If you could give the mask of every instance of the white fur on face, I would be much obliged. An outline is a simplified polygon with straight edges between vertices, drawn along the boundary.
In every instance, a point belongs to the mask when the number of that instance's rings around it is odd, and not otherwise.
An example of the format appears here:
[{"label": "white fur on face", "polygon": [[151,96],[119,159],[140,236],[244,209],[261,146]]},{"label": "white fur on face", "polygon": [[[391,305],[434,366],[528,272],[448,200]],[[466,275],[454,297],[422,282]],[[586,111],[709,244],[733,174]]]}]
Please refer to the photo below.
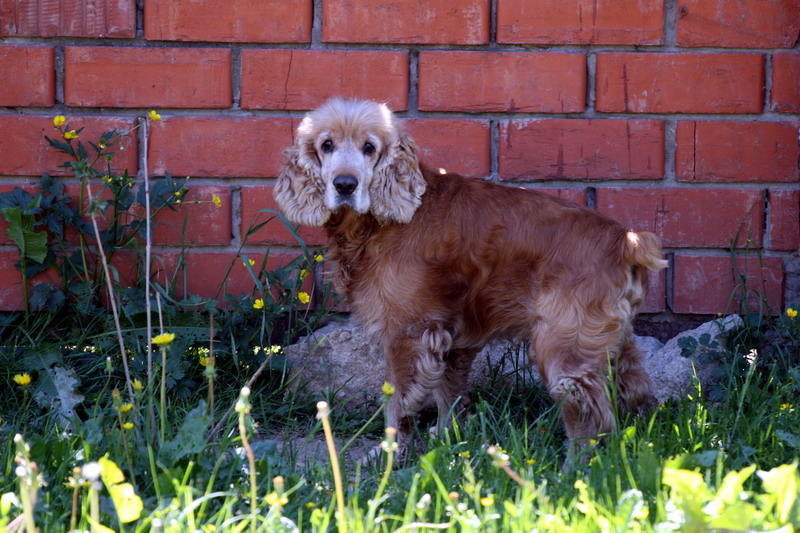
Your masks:
[{"label": "white fur on face", "polygon": [[[321,176],[325,184],[325,206],[333,213],[343,206],[348,206],[359,214],[366,214],[370,208],[370,201],[369,188],[382,146],[380,140],[373,135],[367,135],[362,138],[352,138],[332,133],[325,132],[316,138],[318,143],[317,153],[321,163]],[[352,176],[357,180],[357,186],[351,194],[341,194],[336,190],[335,181],[338,176]],[[322,143],[330,140],[333,144],[332,151],[326,153],[322,148]],[[364,147],[368,142],[374,149],[373,153],[365,153]]]}]

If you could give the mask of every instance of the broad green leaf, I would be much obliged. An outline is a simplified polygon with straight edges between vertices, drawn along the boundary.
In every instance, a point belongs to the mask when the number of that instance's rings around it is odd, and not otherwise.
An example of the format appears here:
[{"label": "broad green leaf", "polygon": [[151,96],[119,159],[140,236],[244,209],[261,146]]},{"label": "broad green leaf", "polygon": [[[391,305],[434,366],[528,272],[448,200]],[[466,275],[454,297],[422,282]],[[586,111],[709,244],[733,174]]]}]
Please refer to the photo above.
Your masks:
[{"label": "broad green leaf", "polygon": [[768,471],[759,471],[758,476],[762,479],[762,483],[766,492],[775,497],[776,501],[776,512],[781,523],[785,523],[788,519],[794,505],[800,506],[800,487],[798,486],[797,463],[789,465],[783,465],[772,469]]},{"label": "broad green leaf", "polygon": [[37,233],[33,231],[34,218],[30,215],[23,215],[22,207],[5,208],[1,211],[8,224],[7,231],[7,235],[17,246],[20,250],[21,256],[26,259],[31,259],[41,264],[45,259],[47,255],[47,234],[44,232]]},{"label": "broad green leaf", "polygon": [[109,487],[116,484],[121,483],[125,480],[124,474],[118,466],[106,456],[104,456],[97,462],[102,466],[101,477],[105,485]]},{"label": "broad green leaf", "polygon": [[122,483],[107,487],[115,506],[120,522],[124,523],[128,523],[136,520],[140,517],[143,510],[143,503],[140,497],[136,495],[133,486],[129,483]]}]

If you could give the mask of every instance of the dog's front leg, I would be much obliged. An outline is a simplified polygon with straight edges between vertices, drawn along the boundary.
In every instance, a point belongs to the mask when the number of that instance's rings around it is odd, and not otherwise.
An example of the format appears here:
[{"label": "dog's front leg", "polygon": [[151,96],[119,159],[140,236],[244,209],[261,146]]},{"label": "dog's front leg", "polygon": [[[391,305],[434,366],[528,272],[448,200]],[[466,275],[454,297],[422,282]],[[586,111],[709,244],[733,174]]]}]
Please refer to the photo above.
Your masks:
[{"label": "dog's front leg", "polygon": [[450,347],[452,342],[450,334],[437,323],[423,323],[408,328],[406,334],[396,336],[385,344],[386,370],[386,381],[395,386],[395,393],[390,400],[386,410],[386,426],[397,428],[398,458],[400,458],[411,442],[415,433],[417,412],[434,398],[434,392],[439,391],[446,374],[446,364],[443,356]]}]

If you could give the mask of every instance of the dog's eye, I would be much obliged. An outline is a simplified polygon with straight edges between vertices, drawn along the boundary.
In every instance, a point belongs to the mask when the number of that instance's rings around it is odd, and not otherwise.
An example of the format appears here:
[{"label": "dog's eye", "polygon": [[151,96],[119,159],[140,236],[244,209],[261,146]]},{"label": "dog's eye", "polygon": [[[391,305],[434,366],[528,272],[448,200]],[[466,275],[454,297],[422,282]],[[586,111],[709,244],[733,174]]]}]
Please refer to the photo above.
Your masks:
[{"label": "dog's eye", "polygon": [[375,146],[369,142],[365,142],[363,146],[362,151],[365,155],[370,156],[374,154],[376,150]]},{"label": "dog's eye", "polygon": [[331,140],[327,140],[322,143],[321,147],[323,151],[323,152],[328,153],[332,152],[334,147],[334,145],[332,141]]}]

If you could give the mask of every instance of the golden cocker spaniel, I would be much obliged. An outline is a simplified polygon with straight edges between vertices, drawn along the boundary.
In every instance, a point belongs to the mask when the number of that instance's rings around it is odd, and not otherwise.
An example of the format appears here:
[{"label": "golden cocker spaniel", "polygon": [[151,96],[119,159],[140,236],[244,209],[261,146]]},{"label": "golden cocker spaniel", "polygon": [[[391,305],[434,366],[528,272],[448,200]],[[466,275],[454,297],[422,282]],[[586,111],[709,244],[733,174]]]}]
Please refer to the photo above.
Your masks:
[{"label": "golden cocker spaniel", "polygon": [[333,99],[307,115],[297,129],[295,144],[285,151],[285,160],[274,190],[276,201],[292,223],[324,227],[329,238],[329,257],[335,261],[334,285],[349,304],[355,317],[381,345],[387,362],[386,380],[397,388],[387,409],[386,425],[397,428],[400,446],[407,444],[419,406],[433,396],[439,409],[441,423],[456,402],[465,400],[468,371],[477,352],[490,340],[502,337],[530,340],[529,360],[536,365],[551,396],[560,403],[572,452],[579,441],[614,430],[616,422],[609,392],[610,379],[616,388],[616,399],[621,411],[637,411],[653,405],[650,379],[641,367],[641,354],[631,340],[632,320],[644,298],[647,271],[665,268],[658,237],[648,232],[634,232],[595,211],[531,190],[507,187],[428,168],[419,162],[415,142],[401,131],[396,118],[386,106],[368,101]]}]

